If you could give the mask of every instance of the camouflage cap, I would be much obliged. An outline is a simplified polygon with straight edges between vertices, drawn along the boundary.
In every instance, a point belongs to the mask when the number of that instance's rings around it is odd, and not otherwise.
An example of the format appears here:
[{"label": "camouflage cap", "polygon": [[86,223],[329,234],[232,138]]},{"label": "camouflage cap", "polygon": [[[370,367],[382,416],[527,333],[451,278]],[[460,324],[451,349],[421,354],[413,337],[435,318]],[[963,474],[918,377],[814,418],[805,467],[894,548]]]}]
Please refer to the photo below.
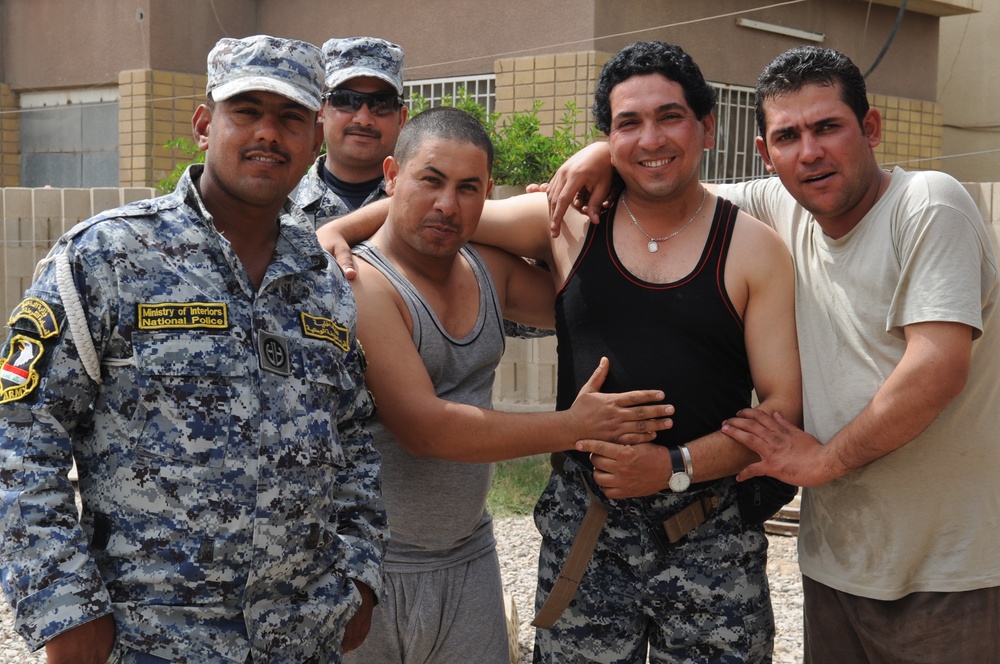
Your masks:
[{"label": "camouflage cap", "polygon": [[240,39],[222,38],[208,55],[208,80],[206,92],[211,93],[214,99],[220,101],[246,91],[256,90],[276,93],[294,101],[313,111],[318,111],[321,107],[324,55],[316,46],[302,41],[277,38],[265,35],[259,35]]},{"label": "camouflage cap", "polygon": [[370,37],[354,37],[329,39],[323,46],[323,52],[326,57],[326,89],[334,89],[350,79],[365,76],[378,78],[392,85],[398,94],[403,95],[403,51],[400,46],[382,39]]}]

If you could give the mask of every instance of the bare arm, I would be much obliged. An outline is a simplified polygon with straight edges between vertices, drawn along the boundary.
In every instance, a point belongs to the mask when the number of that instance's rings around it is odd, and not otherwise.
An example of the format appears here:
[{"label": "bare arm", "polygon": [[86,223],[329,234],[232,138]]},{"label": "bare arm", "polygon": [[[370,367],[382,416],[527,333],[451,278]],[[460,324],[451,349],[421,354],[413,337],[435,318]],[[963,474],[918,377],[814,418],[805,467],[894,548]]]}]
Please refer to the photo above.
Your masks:
[{"label": "bare arm", "polygon": [[[547,261],[551,259],[551,250],[546,230],[547,220],[545,193],[535,193],[498,200],[487,200],[473,240],[479,243],[495,246],[513,254]],[[354,278],[357,268],[350,247],[371,237],[382,225],[388,216],[389,202],[387,198],[369,204],[349,214],[329,222],[317,229],[317,237],[322,247],[331,253],[350,279]]]},{"label": "bare arm", "polygon": [[504,319],[542,329],[555,329],[555,287],[551,274],[547,271],[529,263],[524,259],[492,246],[476,244],[476,248],[488,266],[502,309]]},{"label": "bare arm", "polygon": [[541,413],[507,413],[491,411],[440,399],[413,343],[402,303],[389,283],[364,262],[359,262],[359,276],[352,282],[359,311],[358,335],[365,348],[368,359],[366,382],[375,397],[380,419],[409,452],[417,456],[471,462],[489,462],[521,456],[570,449],[578,438],[590,437],[625,442],[651,441],[657,430],[668,429],[673,408],[667,405],[645,405],[663,399],[662,391],[646,390],[620,394],[605,394],[597,392],[607,373],[607,359],[601,365],[569,411]]},{"label": "bare arm", "polygon": [[348,279],[353,279],[356,274],[356,266],[350,247],[369,238],[382,226],[388,215],[389,205],[388,198],[371,203],[349,214],[326,223],[317,230],[317,237],[322,247],[333,255],[336,261],[344,271]]},{"label": "bare arm", "polygon": [[965,324],[939,321],[914,324],[903,327],[906,346],[902,359],[865,408],[825,445],[782,418],[751,410],[744,411],[724,424],[724,431],[760,455],[761,461],[750,466],[740,475],[740,479],[765,474],[802,486],[817,486],[861,468],[903,446],[925,429],[964,388],[970,365],[972,338],[972,329]]},{"label": "bare arm", "polygon": [[547,205],[544,193],[532,193],[499,200],[486,200],[480,222],[473,237],[475,242],[500,248],[512,254],[541,260],[550,261],[552,252],[550,238],[547,232]]},{"label": "bare arm", "polygon": [[[787,250],[775,233],[755,220],[744,216],[746,220],[734,237],[727,266],[727,289],[735,305],[743,305],[744,336],[749,366],[762,413],[781,412],[797,423],[801,417],[801,381],[794,313],[794,282],[792,262]],[[666,489],[671,467],[668,450],[660,445],[648,444],[617,448],[598,441],[579,441],[576,449],[594,454],[595,480],[601,484],[610,499],[648,495]],[[691,455],[695,482],[703,482],[736,474],[758,458],[752,449],[744,448],[719,430],[686,443]],[[732,265],[740,276],[731,280],[728,275]]]}]

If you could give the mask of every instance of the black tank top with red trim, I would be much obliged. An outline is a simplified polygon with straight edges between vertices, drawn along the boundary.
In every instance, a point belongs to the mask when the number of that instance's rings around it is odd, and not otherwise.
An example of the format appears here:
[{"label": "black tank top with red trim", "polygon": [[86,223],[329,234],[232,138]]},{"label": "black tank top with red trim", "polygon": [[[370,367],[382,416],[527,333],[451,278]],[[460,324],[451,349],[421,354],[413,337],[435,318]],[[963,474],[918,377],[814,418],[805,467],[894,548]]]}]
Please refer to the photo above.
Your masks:
[{"label": "black tank top with red trim", "polygon": [[602,215],[602,222],[589,228],[581,253],[556,300],[556,325],[558,345],[557,409],[567,410],[604,355],[610,359],[610,373],[601,391],[616,392],[637,389],[661,389],[676,408],[673,429],[659,432],[656,443],[674,447],[719,429],[723,420],[750,404],[752,384],[744,341],[743,325],[725,289],[724,275],[726,260],[738,209],[732,202],[719,198],[709,236],[699,262],[691,273],[676,282],[662,284],[648,283],[631,274],[622,264],[614,249],[613,239],[615,204]]}]

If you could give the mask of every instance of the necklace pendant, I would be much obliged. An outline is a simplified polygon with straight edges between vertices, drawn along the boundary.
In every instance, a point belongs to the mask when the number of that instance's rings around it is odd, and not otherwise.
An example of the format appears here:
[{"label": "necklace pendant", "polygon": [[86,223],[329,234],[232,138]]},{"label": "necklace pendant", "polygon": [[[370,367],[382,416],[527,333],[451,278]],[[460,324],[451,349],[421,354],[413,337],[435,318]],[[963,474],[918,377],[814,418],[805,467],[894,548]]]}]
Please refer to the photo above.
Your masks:
[{"label": "necklace pendant", "polygon": [[650,240],[647,245],[647,248],[650,253],[656,253],[658,250],[658,243],[654,240]]}]

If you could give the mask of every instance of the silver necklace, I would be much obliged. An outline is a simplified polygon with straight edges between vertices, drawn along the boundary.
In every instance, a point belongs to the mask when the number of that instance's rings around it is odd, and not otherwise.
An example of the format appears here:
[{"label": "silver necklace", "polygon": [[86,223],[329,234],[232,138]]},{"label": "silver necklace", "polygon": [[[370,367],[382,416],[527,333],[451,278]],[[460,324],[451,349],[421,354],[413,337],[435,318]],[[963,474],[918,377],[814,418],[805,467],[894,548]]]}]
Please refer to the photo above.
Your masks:
[{"label": "silver necklace", "polygon": [[668,240],[679,234],[692,224],[702,210],[707,196],[707,190],[703,189],[703,196],[700,204],[698,208],[689,220],[680,228],[664,237],[654,238],[643,229],[629,208],[624,193],[621,195],[621,201],[628,215],[633,223],[648,239],[647,249],[651,253],[656,253],[658,250],[658,243]]}]

